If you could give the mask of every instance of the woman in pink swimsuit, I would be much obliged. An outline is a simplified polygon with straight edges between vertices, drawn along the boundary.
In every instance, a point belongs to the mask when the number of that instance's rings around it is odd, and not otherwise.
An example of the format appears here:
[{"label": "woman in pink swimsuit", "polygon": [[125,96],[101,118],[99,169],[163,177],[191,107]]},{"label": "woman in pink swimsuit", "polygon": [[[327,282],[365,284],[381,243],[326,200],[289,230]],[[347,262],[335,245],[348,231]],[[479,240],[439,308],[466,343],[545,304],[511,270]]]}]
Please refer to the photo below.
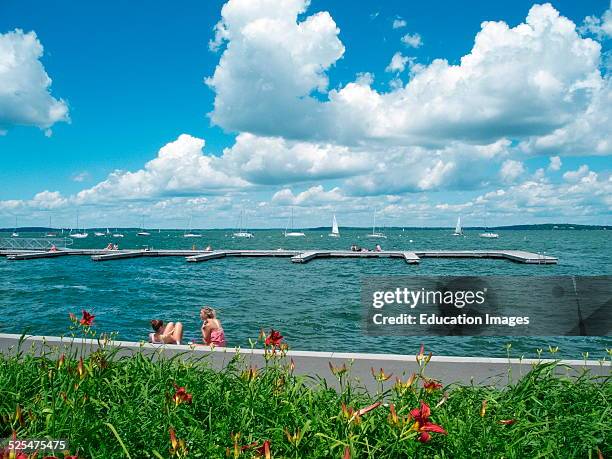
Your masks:
[{"label": "woman in pink swimsuit", "polygon": [[219,320],[217,318],[216,311],[212,308],[207,306],[201,309],[200,314],[203,324],[201,328],[203,340],[206,345],[213,345],[219,347],[225,347],[226,345],[224,331]]}]

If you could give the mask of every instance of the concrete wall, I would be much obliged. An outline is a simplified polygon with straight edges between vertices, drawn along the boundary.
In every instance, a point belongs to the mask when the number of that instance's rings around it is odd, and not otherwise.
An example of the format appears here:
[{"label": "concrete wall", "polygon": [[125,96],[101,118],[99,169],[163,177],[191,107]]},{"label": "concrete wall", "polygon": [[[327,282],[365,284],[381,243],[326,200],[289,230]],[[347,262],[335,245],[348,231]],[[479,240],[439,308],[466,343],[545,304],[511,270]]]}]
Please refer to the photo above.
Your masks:
[{"label": "concrete wall", "polygon": [[[378,387],[371,374],[371,367],[378,371],[383,368],[386,374],[394,374],[385,384],[385,388],[392,387],[397,376],[404,380],[419,369],[414,355],[348,353],[297,351],[289,351],[286,358],[294,360],[296,374],[318,376],[326,380],[329,386],[337,387],[336,377],[331,374],[329,363],[335,366],[347,365],[351,367],[351,378],[362,387],[372,392]],[[427,368],[427,376],[441,381],[445,385],[454,383],[503,386],[529,372],[533,365],[539,362],[552,362],[552,360],[433,356]],[[154,358],[161,356],[171,357],[178,355],[185,359],[205,359],[215,368],[222,368],[238,353],[244,359],[245,365],[264,366],[264,354],[262,349],[212,348],[205,346],[194,347],[187,345],[157,345],[145,343],[114,341],[109,345],[117,348],[119,357],[141,352]],[[19,352],[32,352],[38,355],[46,353],[55,358],[62,353],[79,352],[83,350],[85,355],[99,348],[98,341],[78,338],[70,338],[31,336],[23,336],[11,334],[0,334],[0,353],[7,355]],[[566,360],[556,369],[559,373],[573,376],[581,374],[586,368],[595,376],[610,376],[612,368],[609,361],[603,362],[596,361]]]}]

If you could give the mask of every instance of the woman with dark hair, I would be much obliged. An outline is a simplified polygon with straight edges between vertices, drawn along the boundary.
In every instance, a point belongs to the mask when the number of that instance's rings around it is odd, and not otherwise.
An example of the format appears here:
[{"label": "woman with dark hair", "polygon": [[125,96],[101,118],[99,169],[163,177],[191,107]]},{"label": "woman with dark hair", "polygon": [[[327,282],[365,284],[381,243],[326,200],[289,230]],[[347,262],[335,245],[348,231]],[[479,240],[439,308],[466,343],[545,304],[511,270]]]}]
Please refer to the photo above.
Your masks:
[{"label": "woman with dark hair", "polygon": [[226,345],[224,331],[219,320],[218,320],[216,312],[213,308],[206,306],[200,310],[200,317],[203,322],[201,329],[203,340],[205,344],[210,346],[212,345],[220,347],[225,347]]},{"label": "woman with dark hair", "polygon": [[183,326],[181,322],[175,322],[177,323],[170,322],[164,326],[164,321],[155,319],[150,321],[154,332],[149,334],[150,343],[165,344],[181,344],[183,332]]}]

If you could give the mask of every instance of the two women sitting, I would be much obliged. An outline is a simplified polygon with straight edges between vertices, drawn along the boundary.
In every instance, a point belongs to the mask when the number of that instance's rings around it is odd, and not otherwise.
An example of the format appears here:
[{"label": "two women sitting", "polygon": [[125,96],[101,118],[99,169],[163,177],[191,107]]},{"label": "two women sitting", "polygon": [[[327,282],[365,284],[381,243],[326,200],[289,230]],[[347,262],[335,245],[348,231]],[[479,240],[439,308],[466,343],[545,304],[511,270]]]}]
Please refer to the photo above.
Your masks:
[{"label": "two women sitting", "polygon": [[[222,347],[226,346],[224,331],[214,309],[208,306],[200,309],[200,317],[202,321],[201,331],[203,343],[191,343],[197,345],[201,345]],[[155,319],[150,322],[154,332],[149,334],[149,339],[151,343],[164,344],[180,344],[183,336],[183,326],[181,322],[170,322],[164,326],[163,321]]]}]

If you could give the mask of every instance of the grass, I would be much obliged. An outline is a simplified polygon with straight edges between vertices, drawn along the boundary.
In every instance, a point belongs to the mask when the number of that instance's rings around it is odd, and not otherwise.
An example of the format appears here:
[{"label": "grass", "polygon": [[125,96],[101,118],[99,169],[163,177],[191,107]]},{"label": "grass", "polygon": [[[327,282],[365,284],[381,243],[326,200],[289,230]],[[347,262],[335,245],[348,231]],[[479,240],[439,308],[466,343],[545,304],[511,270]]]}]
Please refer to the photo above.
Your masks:
[{"label": "grass", "polygon": [[[612,390],[609,378],[596,379],[587,373],[572,379],[555,375],[556,363],[539,364],[518,382],[502,390],[489,387],[467,386],[439,387],[426,377],[427,355],[419,353],[420,372],[410,381],[399,381],[391,390],[369,394],[350,384],[350,368],[329,368],[339,380],[341,390],[334,390],[315,377],[295,376],[284,349],[269,343],[267,365],[260,369],[249,368],[237,357],[223,370],[212,369],[205,358],[197,361],[175,358],[154,358],[141,353],[121,358],[109,347],[78,361],[79,346],[74,346],[74,354],[57,359],[51,355],[37,356],[27,353],[0,355],[0,437],[36,438],[69,439],[71,452],[81,458],[130,458],[135,459],[177,457],[201,458],[248,457],[330,458],[535,458],[539,457],[582,458],[611,456],[612,411],[610,405]],[[431,431],[428,437],[416,429],[427,422],[440,426],[447,434]],[[421,401],[431,408],[431,417],[427,420],[409,412],[421,406]],[[381,381],[388,376],[377,372],[371,376]],[[429,390],[422,387],[429,381]]]}]

